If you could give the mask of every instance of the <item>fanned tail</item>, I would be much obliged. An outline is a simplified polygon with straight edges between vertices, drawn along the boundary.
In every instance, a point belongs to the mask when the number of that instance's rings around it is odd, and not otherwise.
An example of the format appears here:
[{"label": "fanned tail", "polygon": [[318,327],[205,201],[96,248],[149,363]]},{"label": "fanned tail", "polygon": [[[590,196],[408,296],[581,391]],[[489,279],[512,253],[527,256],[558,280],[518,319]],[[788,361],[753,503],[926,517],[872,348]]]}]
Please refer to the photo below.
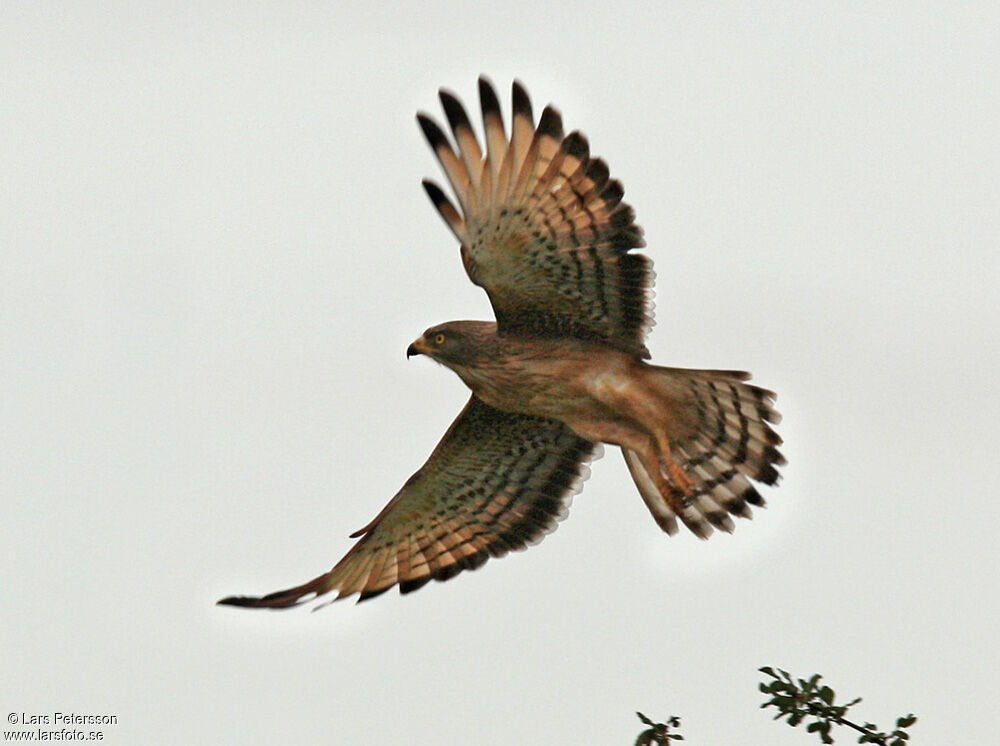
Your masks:
[{"label": "fanned tail", "polygon": [[[777,447],[783,441],[770,425],[780,422],[780,415],[774,408],[775,393],[747,383],[750,374],[738,371],[692,370],[649,366],[663,394],[675,402],[689,422],[687,433],[671,441],[670,448],[677,463],[693,482],[692,495],[661,494],[635,452],[623,448],[625,460],[642,497],[658,525],[669,534],[676,533],[678,517],[695,535],[705,539],[716,529],[732,533],[734,527],[732,516],[752,518],[750,506],[764,507],[765,501],[750,480],[769,485],[776,484],[780,477],[777,467],[787,463]],[[680,503],[685,506],[678,512],[671,507]]]}]

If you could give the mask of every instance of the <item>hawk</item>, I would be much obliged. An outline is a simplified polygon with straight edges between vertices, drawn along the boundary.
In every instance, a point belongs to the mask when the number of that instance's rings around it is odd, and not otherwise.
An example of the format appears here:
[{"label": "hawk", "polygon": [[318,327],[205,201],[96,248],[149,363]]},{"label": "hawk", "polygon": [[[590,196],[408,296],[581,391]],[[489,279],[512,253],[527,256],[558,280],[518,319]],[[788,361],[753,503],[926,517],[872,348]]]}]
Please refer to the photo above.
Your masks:
[{"label": "hawk", "polygon": [[336,590],[339,598],[358,593],[363,601],[398,585],[403,594],[540,541],[564,517],[602,443],[619,446],[640,495],[661,530],[674,535],[678,520],[700,538],[735,528],[731,516],[751,517],[750,505],[765,504],[750,480],[773,486],[777,482],[781,439],[768,423],[778,423],[773,392],[747,383],[747,372],[652,366],[644,340],[652,321],[652,262],[634,250],[646,245],[618,181],[611,178],[604,160],[590,156],[588,141],[577,131],[564,135],[560,114],[549,105],[535,123],[528,94],[519,82],[513,82],[510,134],[506,131],[497,94],[487,78],[479,78],[485,152],[459,99],[444,89],[439,95],[454,141],[423,112],[416,117],[453,190],[457,205],[432,181],[422,182],[429,197],[458,242],[468,278],[487,292],[497,321],[453,321],[428,328],[407,350],[407,357],[425,355],[455,372],[473,394],[428,459],[372,521],[351,536],[360,539],[330,571],[299,586],[260,597],[228,597],[218,603],[252,607],[288,607]]}]

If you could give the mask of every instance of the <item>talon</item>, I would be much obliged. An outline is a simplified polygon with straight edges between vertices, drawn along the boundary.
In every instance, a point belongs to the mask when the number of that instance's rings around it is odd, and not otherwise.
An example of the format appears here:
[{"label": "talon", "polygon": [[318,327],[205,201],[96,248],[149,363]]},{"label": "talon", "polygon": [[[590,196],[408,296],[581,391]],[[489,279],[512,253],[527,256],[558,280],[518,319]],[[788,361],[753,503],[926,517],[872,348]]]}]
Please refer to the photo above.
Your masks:
[{"label": "talon", "polygon": [[671,484],[669,493],[666,496],[668,504],[675,514],[680,515],[689,508],[690,508],[694,501],[693,495],[683,493],[677,489]]},{"label": "talon", "polygon": [[691,499],[694,495],[694,483],[691,477],[687,473],[674,459],[668,444],[662,440],[660,443],[660,459],[667,475],[675,488],[681,492],[685,498],[685,506],[690,505]]},{"label": "talon", "polygon": [[690,476],[685,472],[683,468],[670,458],[666,466],[668,475],[671,481],[685,496],[685,503],[689,505],[694,493],[694,483]]},{"label": "talon", "polygon": [[696,496],[694,480],[687,473],[673,458],[666,437],[657,437],[644,453],[645,458],[644,467],[660,495],[674,514],[680,515],[691,507]]}]

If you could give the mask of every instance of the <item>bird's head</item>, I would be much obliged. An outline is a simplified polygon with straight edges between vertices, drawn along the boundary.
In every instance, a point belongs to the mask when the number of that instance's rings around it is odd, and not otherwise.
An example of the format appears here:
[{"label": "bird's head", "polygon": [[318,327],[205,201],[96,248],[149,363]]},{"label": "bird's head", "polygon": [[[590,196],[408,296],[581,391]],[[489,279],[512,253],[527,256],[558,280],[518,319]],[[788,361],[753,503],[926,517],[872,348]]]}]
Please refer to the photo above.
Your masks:
[{"label": "bird's head", "polygon": [[438,325],[427,329],[422,336],[413,342],[407,349],[407,358],[416,355],[425,355],[449,367],[464,366],[475,363],[477,359],[489,350],[489,342],[496,339],[496,324],[491,322],[465,321],[454,321]]}]

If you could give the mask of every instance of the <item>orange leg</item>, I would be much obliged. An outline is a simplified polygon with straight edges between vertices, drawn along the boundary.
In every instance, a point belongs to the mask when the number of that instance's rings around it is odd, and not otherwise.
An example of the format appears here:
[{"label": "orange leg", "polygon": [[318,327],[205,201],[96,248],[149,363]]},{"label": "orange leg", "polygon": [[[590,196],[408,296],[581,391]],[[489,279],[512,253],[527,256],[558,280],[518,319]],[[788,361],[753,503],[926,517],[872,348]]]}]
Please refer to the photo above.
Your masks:
[{"label": "orange leg", "polygon": [[673,457],[669,444],[666,438],[661,435],[657,435],[657,443],[659,451],[659,458],[670,480],[676,489],[683,493],[686,498],[693,497],[694,488],[694,484],[692,479],[676,461]]},{"label": "orange leg", "polygon": [[666,458],[658,451],[656,441],[649,439],[642,450],[636,449],[648,474],[653,481],[657,490],[675,514],[680,515],[690,504],[690,498],[693,494],[693,482],[687,474],[673,459],[667,447]]},{"label": "orange leg", "polygon": [[[642,385],[639,378],[634,377],[616,386],[609,385],[600,389],[596,398],[617,413],[631,421],[635,428],[629,435],[637,435],[636,430],[643,431],[641,448],[634,442],[627,446],[639,454],[657,489],[676,513],[689,506],[694,494],[694,482],[672,455],[665,423],[671,422],[673,411],[672,402],[664,399],[656,390]],[[625,443],[624,439],[612,442]]]}]

